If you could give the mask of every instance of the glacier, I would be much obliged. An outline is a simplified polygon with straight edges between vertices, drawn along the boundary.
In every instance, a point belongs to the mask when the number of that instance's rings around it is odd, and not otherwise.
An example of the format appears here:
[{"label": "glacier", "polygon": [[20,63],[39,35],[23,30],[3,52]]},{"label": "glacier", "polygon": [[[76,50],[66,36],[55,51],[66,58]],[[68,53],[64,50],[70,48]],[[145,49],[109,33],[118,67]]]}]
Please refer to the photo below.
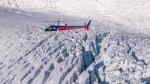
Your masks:
[{"label": "glacier", "polygon": [[[106,16],[92,15],[91,11],[93,7],[97,7],[98,5],[94,6],[92,5],[98,4],[94,2],[102,2],[99,0],[89,0],[89,3],[85,0],[81,0],[81,2],[77,2],[74,0],[36,0],[34,5],[31,4],[32,0],[1,0],[0,3],[4,2],[3,3],[0,8],[0,73],[0,84],[117,84],[115,83],[124,84],[150,84],[150,45],[149,26],[148,13],[143,16],[146,18],[140,17],[135,21],[135,17],[130,18],[130,16],[125,19],[130,20],[129,24],[124,20],[122,20],[126,22],[118,21],[118,20],[126,17],[121,15],[117,20],[115,13],[110,19]],[[87,31],[83,30],[79,30],[59,32],[45,32],[44,29],[50,24],[54,24],[51,22],[47,22],[50,20],[55,20],[57,19],[64,20],[63,24],[64,23],[75,25],[81,25],[89,19],[92,19],[91,29]],[[84,1],[86,6],[90,4],[89,9],[79,17],[80,13],[87,7],[78,7],[76,8],[77,4],[81,5]],[[48,2],[46,6],[46,1],[53,2],[56,4],[60,4],[55,8],[54,3],[49,4]],[[105,0],[109,3],[113,3],[110,6],[114,5],[113,1]],[[75,8],[71,9],[72,7],[72,3],[74,3]],[[110,14],[108,13],[103,11],[104,15]],[[68,2],[68,5],[64,5],[65,1]],[[125,2],[129,0],[121,0]],[[81,12],[76,12],[81,9]],[[131,18],[134,22],[132,24]],[[52,6],[49,10],[49,6]],[[146,9],[142,11],[148,11]],[[32,9],[35,12],[31,12]],[[130,30],[131,27],[134,30]],[[71,6],[70,9],[67,7]],[[50,13],[45,13],[45,11],[48,12]],[[45,4],[40,4],[42,2]],[[31,7],[28,5],[30,3]],[[57,11],[53,10],[57,9]]]},{"label": "glacier", "polygon": [[149,34],[150,30],[149,31],[150,25],[150,19],[149,21],[150,13],[149,9],[150,7],[150,1],[148,0],[131,0],[133,1],[125,0],[0,0],[0,5],[14,8],[26,10],[26,11],[37,12],[51,13],[52,11],[56,13],[61,13],[62,15],[75,16],[82,18],[88,18],[94,20],[103,19],[107,19],[117,23],[123,24],[130,27],[127,29],[125,28],[124,30],[129,30],[127,31],[133,32]]}]

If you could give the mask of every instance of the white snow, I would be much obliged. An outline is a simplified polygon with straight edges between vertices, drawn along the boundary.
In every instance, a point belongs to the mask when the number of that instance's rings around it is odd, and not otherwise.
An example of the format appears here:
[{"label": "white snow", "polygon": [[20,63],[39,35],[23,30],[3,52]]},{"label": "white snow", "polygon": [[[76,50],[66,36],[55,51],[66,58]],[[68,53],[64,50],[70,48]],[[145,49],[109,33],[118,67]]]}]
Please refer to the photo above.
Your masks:
[{"label": "white snow", "polygon": [[[0,84],[119,84],[117,83],[126,84],[126,83],[133,84],[150,84],[150,50],[149,21],[148,0],[137,0],[133,1],[125,0],[106,0],[102,1],[98,0],[88,0],[90,1],[82,0],[79,1],[71,0],[8,0],[0,0],[1,7],[0,8]],[[47,21],[57,20],[59,19],[65,21],[62,23],[67,23],[71,25],[82,25],[86,21],[92,19],[92,29],[88,31],[82,30],[78,30],[59,32],[45,32],[44,29],[53,23]],[[132,31],[133,30],[138,30],[135,32],[129,31],[130,27]],[[8,6],[12,7],[14,8],[3,7]],[[141,8],[144,7],[144,10]]]},{"label": "white snow", "polygon": [[38,11],[48,13],[49,13],[50,15],[51,11],[65,15],[72,15],[77,16],[82,18],[86,18],[94,20],[105,19],[122,24],[129,26],[129,28],[123,28],[124,30],[128,30],[132,32],[139,32],[147,34],[149,34],[150,30],[150,10],[149,12],[150,4],[149,6],[150,2],[149,0],[109,0],[69,0],[0,0],[0,4],[3,6],[7,6],[15,8],[17,8],[30,11]]}]

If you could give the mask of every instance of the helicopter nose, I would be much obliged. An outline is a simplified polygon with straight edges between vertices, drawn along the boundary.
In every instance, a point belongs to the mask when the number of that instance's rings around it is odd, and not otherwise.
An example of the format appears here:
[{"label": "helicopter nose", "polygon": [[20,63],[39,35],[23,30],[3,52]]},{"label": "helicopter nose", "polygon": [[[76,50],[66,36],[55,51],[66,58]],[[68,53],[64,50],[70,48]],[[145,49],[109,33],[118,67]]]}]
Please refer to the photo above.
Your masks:
[{"label": "helicopter nose", "polygon": [[46,28],[45,31],[48,31],[48,28]]}]

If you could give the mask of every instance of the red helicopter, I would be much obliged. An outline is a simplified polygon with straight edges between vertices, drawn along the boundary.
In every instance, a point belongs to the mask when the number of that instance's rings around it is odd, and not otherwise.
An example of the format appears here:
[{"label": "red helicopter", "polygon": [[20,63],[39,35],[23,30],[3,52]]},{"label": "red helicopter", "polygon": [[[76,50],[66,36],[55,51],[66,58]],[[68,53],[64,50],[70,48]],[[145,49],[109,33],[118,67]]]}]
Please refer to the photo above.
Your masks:
[{"label": "red helicopter", "polygon": [[[89,22],[83,26],[68,26],[67,24],[63,25],[50,25],[47,29],[46,27],[45,31],[61,31],[68,30],[81,29],[82,28],[86,30],[89,30],[89,27],[91,23],[91,20],[89,20]],[[59,21],[58,22],[59,24]]]}]

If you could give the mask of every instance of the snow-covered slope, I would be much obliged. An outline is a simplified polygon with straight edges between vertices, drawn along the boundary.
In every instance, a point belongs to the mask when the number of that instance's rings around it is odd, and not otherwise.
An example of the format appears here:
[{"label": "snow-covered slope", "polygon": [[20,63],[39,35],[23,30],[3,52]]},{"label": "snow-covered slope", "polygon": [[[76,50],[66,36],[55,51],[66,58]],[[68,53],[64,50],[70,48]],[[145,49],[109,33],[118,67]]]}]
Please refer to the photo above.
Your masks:
[{"label": "snow-covered slope", "polygon": [[150,2],[149,0],[0,0],[0,4],[3,6],[7,6],[22,9],[32,11],[40,11],[48,13],[52,13],[49,11],[53,11],[58,12],[64,14],[77,16],[83,18],[87,18],[94,19],[98,20],[104,17],[107,19],[118,22],[125,25],[129,26],[130,28],[124,30],[130,30],[131,32],[136,31],[144,33],[149,34],[150,30],[150,10],[149,12],[150,4],[149,6]]},{"label": "snow-covered slope", "polygon": [[[143,83],[148,84],[150,83],[150,38],[148,35],[131,33],[119,30],[117,31],[113,30],[116,28],[128,28],[128,26],[102,19],[97,22],[93,22],[94,29],[87,31],[81,30],[58,32],[44,32],[44,28],[48,26],[48,23],[43,23],[42,21],[49,17],[43,14],[41,18],[40,15],[42,14],[37,14],[37,17],[35,14],[17,10],[19,13],[15,11],[8,11],[8,9],[0,10],[0,19],[1,17],[0,26],[0,79],[0,83],[3,84],[110,84],[119,84],[117,83],[126,84],[124,83],[133,84],[139,84]],[[66,20],[70,20],[70,17],[66,17],[61,15],[55,16],[51,15],[51,19],[61,17],[65,17]],[[80,18],[80,22],[75,22],[71,25],[82,22]],[[7,26],[3,21],[9,22]],[[72,17],[71,19],[76,20],[76,17]]]}]

